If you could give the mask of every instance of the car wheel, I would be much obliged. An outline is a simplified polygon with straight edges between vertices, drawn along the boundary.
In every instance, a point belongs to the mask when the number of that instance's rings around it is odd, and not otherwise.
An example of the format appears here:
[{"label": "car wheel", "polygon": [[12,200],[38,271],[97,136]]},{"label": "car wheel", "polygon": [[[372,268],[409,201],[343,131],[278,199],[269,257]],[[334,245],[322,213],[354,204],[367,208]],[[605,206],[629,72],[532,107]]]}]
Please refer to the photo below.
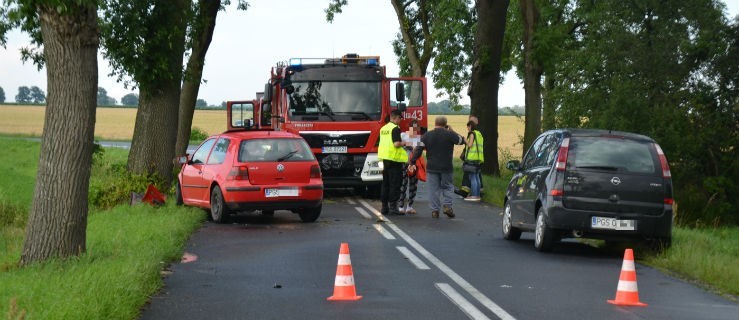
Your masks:
[{"label": "car wheel", "polygon": [[210,211],[212,220],[217,223],[226,223],[228,219],[230,212],[226,206],[223,197],[222,192],[218,186],[215,186],[212,190],[211,194],[210,203],[211,210]]},{"label": "car wheel", "polygon": [[317,219],[320,215],[322,208],[321,204],[319,206],[312,208],[303,209],[298,213],[303,223],[304,222],[313,222],[317,220]]},{"label": "car wheel", "polygon": [[512,226],[511,209],[510,204],[506,203],[504,210],[502,225],[503,225],[503,235],[504,239],[509,240],[516,240],[520,239],[521,234],[521,230],[517,228]]},{"label": "car wheel", "polygon": [[275,211],[273,210],[261,210],[261,214],[265,216],[274,216]]},{"label": "car wheel", "polygon": [[535,232],[535,239],[534,244],[536,249],[541,252],[545,252],[550,251],[553,245],[554,239],[553,231],[547,226],[545,216],[540,208],[537,212],[537,216]]},{"label": "car wheel", "polygon": [[183,201],[181,187],[178,179],[176,179],[175,182],[175,188],[176,204],[177,206],[181,206],[185,203]]}]

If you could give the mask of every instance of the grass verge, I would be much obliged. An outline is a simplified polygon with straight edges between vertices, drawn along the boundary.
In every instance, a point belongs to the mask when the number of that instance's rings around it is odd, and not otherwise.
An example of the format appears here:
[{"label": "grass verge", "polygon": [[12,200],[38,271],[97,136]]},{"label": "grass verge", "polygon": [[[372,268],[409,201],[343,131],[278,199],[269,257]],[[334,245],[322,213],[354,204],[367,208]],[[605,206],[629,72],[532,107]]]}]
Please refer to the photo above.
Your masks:
[{"label": "grass verge", "polygon": [[[189,236],[201,223],[204,218],[202,210],[169,205],[157,208],[146,205],[133,206],[121,205],[109,210],[91,207],[88,219],[87,238],[87,252],[78,257],[39,264],[23,268],[17,266],[22,249],[25,225],[32,200],[40,142],[2,137],[0,141],[0,162],[7,164],[5,174],[0,175],[0,289],[0,315],[12,319],[136,319],[140,309],[161,286],[160,270],[170,262],[179,260],[184,244]],[[113,185],[132,186],[118,173],[118,169],[126,166],[127,150],[112,148],[98,153],[92,169],[91,194],[100,194],[100,186]]]},{"label": "grass verge", "polygon": [[[204,216],[201,210],[177,207],[171,204],[157,209],[147,205],[130,206],[120,206],[108,211],[91,213],[88,221],[87,238],[87,252],[79,257],[54,261],[23,268],[5,265],[5,270],[0,271],[0,314],[10,315],[10,310],[15,309],[16,314],[24,313],[28,318],[45,319],[136,319],[140,309],[162,285],[160,270],[170,262],[180,260],[183,246],[189,236],[200,224]],[[3,261],[19,261],[20,249],[4,254]],[[12,242],[21,243],[23,233],[12,235]]]}]

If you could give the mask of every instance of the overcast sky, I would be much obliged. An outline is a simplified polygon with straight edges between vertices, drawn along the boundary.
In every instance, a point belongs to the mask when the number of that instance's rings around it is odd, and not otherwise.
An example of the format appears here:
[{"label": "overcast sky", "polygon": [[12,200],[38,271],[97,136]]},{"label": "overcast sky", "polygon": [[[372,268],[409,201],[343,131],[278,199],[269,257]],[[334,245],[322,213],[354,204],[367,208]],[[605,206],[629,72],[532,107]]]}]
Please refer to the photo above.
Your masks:
[{"label": "overcast sky", "polygon": [[[219,13],[213,40],[207,55],[203,78],[208,82],[201,85],[199,98],[206,100],[210,105],[217,105],[226,100],[253,99],[256,91],[261,91],[269,75],[270,68],[278,61],[285,61],[294,57],[310,57],[319,58],[338,57],[348,53],[357,53],[361,55],[380,55],[382,64],[387,66],[387,76],[396,76],[399,69],[390,44],[398,30],[397,18],[389,1],[365,0],[351,0],[342,13],[336,16],[332,24],[326,23],[324,11],[329,0],[251,0],[248,11],[237,11],[235,4]],[[16,30],[9,34],[6,49],[0,48],[0,86],[5,90],[6,102],[13,102],[19,86],[37,86],[46,91],[46,69],[39,70],[30,63],[21,63],[20,48],[28,45],[29,38]],[[513,74],[509,73],[499,93],[499,106],[524,105],[523,85]],[[122,96],[130,92],[108,75],[111,71],[106,60],[99,56],[99,86],[107,90],[108,95],[120,102]],[[728,16],[739,15],[739,0],[727,0]],[[430,82],[429,101],[441,101]],[[467,96],[462,103],[469,103]]]}]

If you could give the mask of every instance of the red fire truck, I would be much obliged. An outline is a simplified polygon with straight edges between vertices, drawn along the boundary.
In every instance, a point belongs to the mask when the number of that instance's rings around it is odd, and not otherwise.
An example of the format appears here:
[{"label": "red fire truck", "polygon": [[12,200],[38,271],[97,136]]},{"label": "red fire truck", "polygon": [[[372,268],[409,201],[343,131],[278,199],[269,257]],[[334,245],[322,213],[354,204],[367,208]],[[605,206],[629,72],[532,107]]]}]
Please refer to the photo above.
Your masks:
[{"label": "red fire truck", "polygon": [[250,127],[254,129],[284,130],[299,134],[308,142],[321,167],[324,184],[328,187],[350,187],[378,195],[382,176],[382,164],[377,157],[380,129],[387,121],[392,110],[397,109],[403,112],[404,118],[400,126],[404,132],[412,118],[416,118],[424,131],[427,127],[426,79],[422,77],[404,77],[388,78],[378,56],[361,56],[354,54],[347,54],[340,58],[293,58],[272,68],[270,78],[263,93],[258,93],[256,99],[251,101],[228,101],[228,119],[229,130],[237,130]]}]

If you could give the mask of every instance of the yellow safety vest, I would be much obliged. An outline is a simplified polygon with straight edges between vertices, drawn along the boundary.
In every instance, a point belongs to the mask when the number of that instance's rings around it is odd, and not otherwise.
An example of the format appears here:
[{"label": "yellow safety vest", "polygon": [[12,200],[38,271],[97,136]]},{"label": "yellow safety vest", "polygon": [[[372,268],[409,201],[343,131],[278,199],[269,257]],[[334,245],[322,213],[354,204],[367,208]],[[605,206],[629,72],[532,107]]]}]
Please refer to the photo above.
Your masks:
[{"label": "yellow safety vest", "polygon": [[481,133],[477,130],[473,130],[474,136],[475,141],[472,146],[468,148],[466,156],[466,160],[471,161],[477,161],[484,162],[483,145],[483,138]]},{"label": "yellow safety vest", "polygon": [[388,122],[387,124],[380,129],[380,133],[378,151],[378,158],[382,160],[387,160],[404,163],[408,161],[408,155],[403,147],[395,147],[392,138],[392,130],[398,126],[392,122]]}]

